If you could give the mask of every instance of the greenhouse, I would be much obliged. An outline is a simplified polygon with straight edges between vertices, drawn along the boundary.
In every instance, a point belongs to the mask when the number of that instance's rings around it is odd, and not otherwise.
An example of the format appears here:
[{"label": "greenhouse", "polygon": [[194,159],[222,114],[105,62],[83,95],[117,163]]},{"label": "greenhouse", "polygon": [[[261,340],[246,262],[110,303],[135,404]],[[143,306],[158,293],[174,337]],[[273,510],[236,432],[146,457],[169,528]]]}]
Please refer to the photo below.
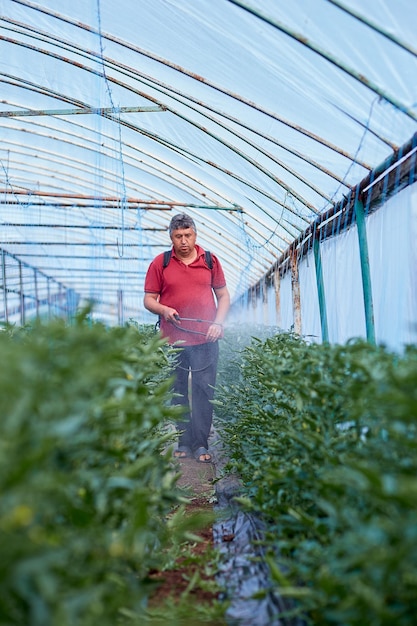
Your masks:
[{"label": "greenhouse", "polygon": [[86,299],[96,302],[96,315],[112,325],[131,318],[147,320],[141,305],[145,271],[151,259],[168,245],[167,226],[173,212],[187,211],[197,220],[201,245],[216,252],[224,262],[236,318],[266,322],[332,342],[364,335],[397,348],[415,340],[416,296],[415,218],[416,118],[416,51],[413,34],[416,12],[413,2],[339,2],[333,1],[261,2],[156,1],[113,5],[104,0],[65,2],[3,0],[1,44],[2,282],[0,314],[5,320],[19,323],[38,313],[61,311],[66,314]]},{"label": "greenhouse", "polygon": [[[144,307],[145,277],[152,259],[171,248],[169,225],[174,215],[184,212],[196,222],[198,245],[221,260],[231,301],[221,344],[214,411],[220,453],[214,452],[216,471],[239,475],[239,514],[262,521],[264,552],[256,557],[268,573],[255,598],[270,601],[266,618],[233,605],[233,593],[208,617],[171,614],[171,625],[208,623],[244,626],[412,625],[417,609],[416,529],[417,411],[417,5],[414,0],[119,0],[0,0],[0,217],[0,342],[4,365],[0,380],[0,410],[3,418],[0,449],[0,547],[2,556],[0,624],[33,626],[167,623],[148,615],[151,572],[163,570],[189,531],[179,520],[184,498],[172,467],[173,434],[162,426],[179,418],[169,394],[174,356],[154,328],[156,317]],[[220,565],[219,586],[238,585]]]}]

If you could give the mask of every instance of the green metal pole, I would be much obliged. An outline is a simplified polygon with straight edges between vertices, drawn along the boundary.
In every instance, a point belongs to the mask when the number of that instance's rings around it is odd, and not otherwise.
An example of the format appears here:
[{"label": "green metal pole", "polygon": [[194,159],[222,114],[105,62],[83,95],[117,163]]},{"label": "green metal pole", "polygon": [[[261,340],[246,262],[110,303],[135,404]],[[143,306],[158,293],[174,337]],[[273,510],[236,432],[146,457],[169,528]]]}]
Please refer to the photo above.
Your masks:
[{"label": "green metal pole", "polygon": [[355,211],[358,235],[363,289],[365,311],[366,329],[367,339],[370,343],[375,344],[375,328],[373,307],[372,290],[368,248],[366,232],[365,213],[363,203],[356,198],[354,207]]},{"label": "green metal pole", "polygon": [[316,235],[313,240],[313,249],[315,262],[316,278],[317,284],[319,305],[321,325],[322,337],[322,342],[329,342],[327,315],[324,286],[321,258],[319,241]]}]

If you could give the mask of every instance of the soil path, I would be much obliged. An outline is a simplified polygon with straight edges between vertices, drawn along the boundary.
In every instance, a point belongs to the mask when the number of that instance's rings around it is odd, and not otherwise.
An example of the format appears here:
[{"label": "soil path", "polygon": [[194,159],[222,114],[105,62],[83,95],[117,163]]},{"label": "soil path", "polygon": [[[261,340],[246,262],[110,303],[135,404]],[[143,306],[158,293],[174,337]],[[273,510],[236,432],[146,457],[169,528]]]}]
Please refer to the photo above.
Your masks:
[{"label": "soil path", "polygon": [[[186,512],[190,514],[197,512],[213,512],[213,507],[215,468],[212,463],[199,463],[193,458],[174,459],[181,474],[177,485],[184,489],[185,495],[190,501],[186,506]],[[168,597],[178,599],[186,589],[196,568],[202,566],[187,559],[186,563],[179,561],[174,569],[162,572],[153,572],[152,579],[158,580],[160,584],[151,601],[151,606],[158,606]],[[213,544],[213,531],[211,525],[195,532],[202,540],[192,546],[192,552],[194,556],[204,555]],[[191,594],[193,602],[202,603],[211,603],[218,596],[196,585]]]},{"label": "soil path", "polygon": [[181,475],[177,485],[190,490],[190,494],[194,496],[198,496],[210,494],[211,497],[213,490],[213,481],[215,477],[215,471],[213,463],[199,463],[193,458],[178,459]]}]

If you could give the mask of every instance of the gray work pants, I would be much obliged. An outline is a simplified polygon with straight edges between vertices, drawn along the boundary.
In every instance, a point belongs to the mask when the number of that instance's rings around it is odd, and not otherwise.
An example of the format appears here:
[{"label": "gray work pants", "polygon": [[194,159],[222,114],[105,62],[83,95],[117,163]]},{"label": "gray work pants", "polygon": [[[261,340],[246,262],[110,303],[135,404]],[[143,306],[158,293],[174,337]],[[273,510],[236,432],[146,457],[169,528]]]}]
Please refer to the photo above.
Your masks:
[{"label": "gray work pants", "polygon": [[208,439],[212,425],[214,388],[216,378],[219,348],[218,341],[215,342],[183,347],[177,356],[177,364],[175,372],[174,392],[180,396],[173,398],[173,403],[183,405],[187,408],[183,418],[178,422],[177,427],[180,432],[178,445],[190,447],[193,452],[200,447],[208,448]]}]

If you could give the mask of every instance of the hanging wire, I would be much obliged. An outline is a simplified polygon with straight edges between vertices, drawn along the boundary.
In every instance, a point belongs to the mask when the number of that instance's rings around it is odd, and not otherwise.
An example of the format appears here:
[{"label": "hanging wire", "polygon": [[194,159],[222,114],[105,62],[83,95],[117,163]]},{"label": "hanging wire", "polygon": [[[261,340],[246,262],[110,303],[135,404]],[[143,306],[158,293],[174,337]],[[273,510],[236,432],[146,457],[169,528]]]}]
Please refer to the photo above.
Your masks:
[{"label": "hanging wire", "polygon": [[120,106],[116,108],[113,98],[112,90],[107,76],[105,60],[104,59],[104,48],[101,18],[101,7],[100,0],[96,0],[97,4],[97,11],[98,29],[100,52],[100,60],[105,86],[111,105],[113,111],[117,116],[118,142],[118,147],[121,176],[121,182],[122,190],[120,206],[121,204],[121,216],[122,224],[121,228],[122,234],[122,241],[121,250],[119,249],[119,245],[117,241],[119,257],[122,257],[124,253],[124,225],[126,202],[127,194],[125,180],[125,169],[123,155],[122,130],[122,126],[120,122]]},{"label": "hanging wire", "polygon": [[342,187],[349,187],[346,183],[348,177],[351,171],[354,166],[365,141],[365,137],[367,136],[370,129],[371,120],[375,104],[378,102],[379,98],[380,97],[376,96],[371,103],[367,120],[364,126],[364,130],[360,139],[356,150],[354,156],[354,160],[351,161],[344,175],[342,180],[333,193],[331,197],[330,203],[328,203],[323,207],[322,212],[325,212],[329,206],[334,206],[334,202],[339,192]]},{"label": "hanging wire", "polygon": [[[349,165],[343,177],[330,198],[330,202],[325,205],[321,211],[321,215],[325,213],[328,208],[335,206],[335,199],[338,195],[342,187],[350,188],[347,183],[347,179],[358,158],[359,154],[362,149],[365,139],[370,131],[371,121],[375,105],[378,101],[380,97],[376,96],[371,103],[367,119],[364,125],[364,130],[359,141],[352,160]],[[331,221],[331,237],[339,234],[343,224],[342,219],[344,216],[344,211],[340,209],[328,220]],[[325,240],[325,223],[321,222],[318,226],[318,228],[314,228],[307,245],[307,253],[311,253],[314,237],[317,237],[317,230],[320,244]],[[351,213],[351,224],[354,224],[354,212]],[[347,196],[348,200],[352,194],[351,188],[348,192]],[[373,171],[369,174],[373,177]]]},{"label": "hanging wire", "polygon": [[[121,217],[121,223],[120,227],[121,235],[121,241],[116,237],[117,252],[119,259],[124,259],[125,233],[125,213],[127,206],[127,197],[125,173],[125,166],[123,154],[122,126],[120,115],[120,105],[116,107],[113,96],[113,94],[107,74],[104,52],[104,39],[102,31],[101,5],[100,0],[96,0],[98,29],[99,44],[100,50],[100,63],[105,86],[112,110],[115,116],[114,120],[117,125],[117,130],[118,136],[117,140],[118,144],[118,153],[120,169],[121,196],[118,205],[120,209]],[[118,320],[120,325],[124,323],[124,311],[125,275],[123,271],[123,263],[119,263],[117,298]]]},{"label": "hanging wire", "polygon": [[244,292],[245,302],[245,308],[247,305],[248,291],[249,275],[249,271],[254,260],[254,256],[253,252],[254,248],[253,242],[246,229],[243,213],[238,214],[239,235],[242,245],[239,245],[239,250],[247,253],[248,257],[248,261],[242,268],[240,275],[238,284],[236,288],[236,293]]}]

